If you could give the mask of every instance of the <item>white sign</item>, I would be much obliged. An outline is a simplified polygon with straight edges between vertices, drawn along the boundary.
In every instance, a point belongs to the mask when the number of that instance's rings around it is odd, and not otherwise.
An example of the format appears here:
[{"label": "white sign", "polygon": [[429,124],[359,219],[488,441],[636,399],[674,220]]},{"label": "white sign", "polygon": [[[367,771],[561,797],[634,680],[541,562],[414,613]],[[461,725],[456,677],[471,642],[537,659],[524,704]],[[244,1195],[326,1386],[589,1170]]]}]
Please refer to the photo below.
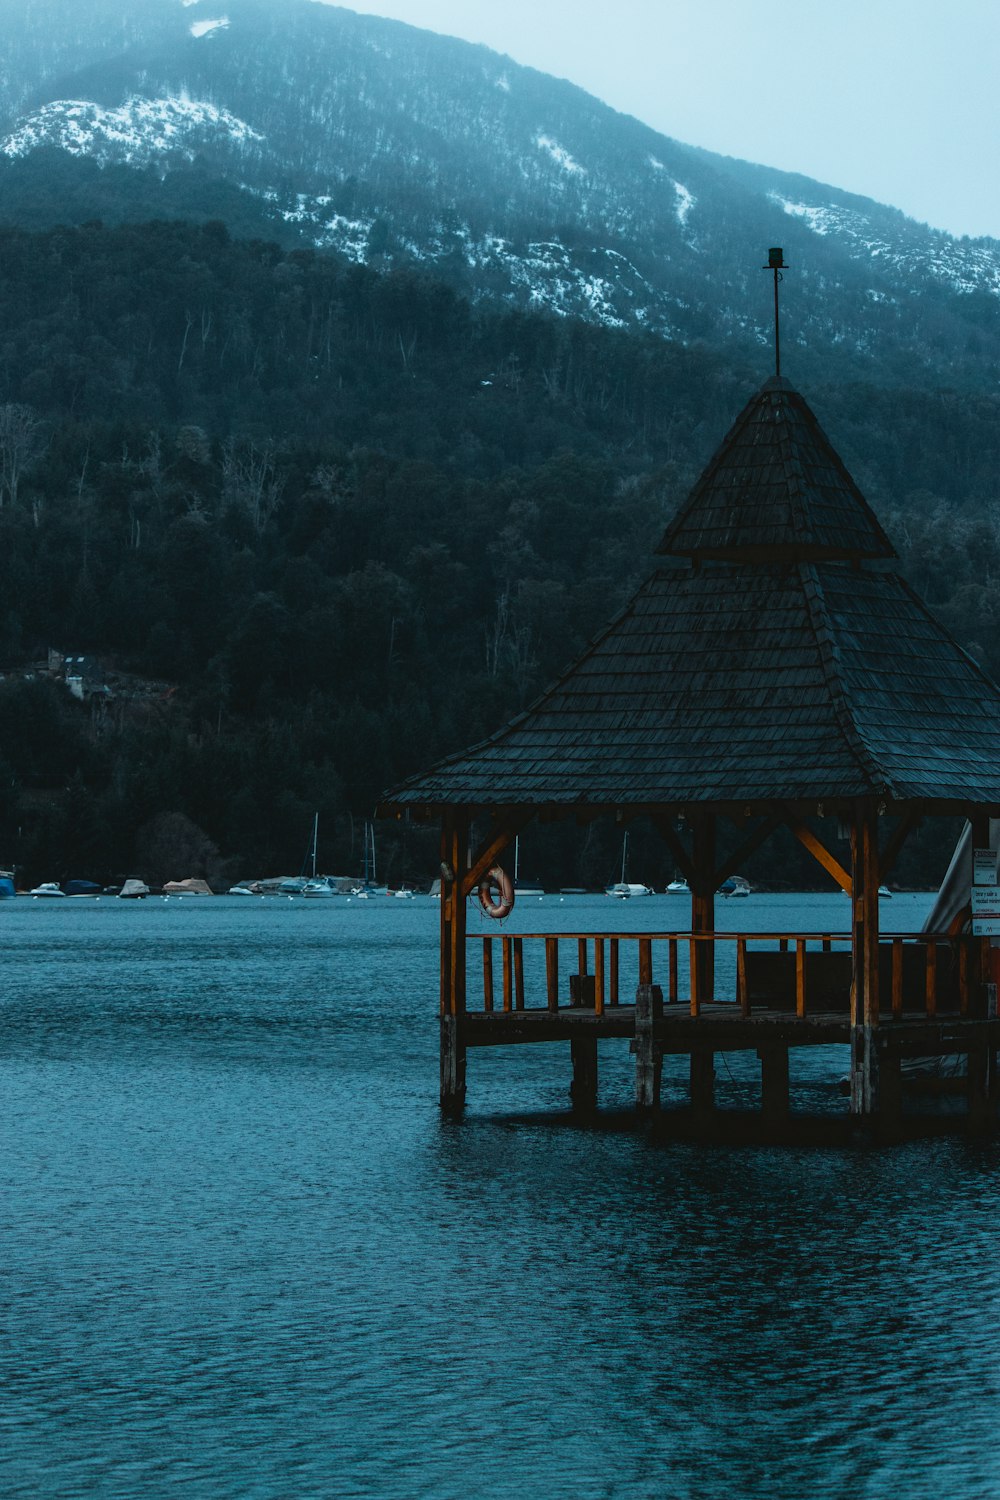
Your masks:
[{"label": "white sign", "polygon": [[1000,917],[973,917],[972,924],[972,935],[979,937],[1000,937]]},{"label": "white sign", "polygon": [[1000,887],[994,886],[974,886],[971,890],[971,908],[974,916],[993,917],[1000,919]]},{"label": "white sign", "polygon": [[973,848],[973,885],[978,886],[997,886],[997,851],[989,848]]}]

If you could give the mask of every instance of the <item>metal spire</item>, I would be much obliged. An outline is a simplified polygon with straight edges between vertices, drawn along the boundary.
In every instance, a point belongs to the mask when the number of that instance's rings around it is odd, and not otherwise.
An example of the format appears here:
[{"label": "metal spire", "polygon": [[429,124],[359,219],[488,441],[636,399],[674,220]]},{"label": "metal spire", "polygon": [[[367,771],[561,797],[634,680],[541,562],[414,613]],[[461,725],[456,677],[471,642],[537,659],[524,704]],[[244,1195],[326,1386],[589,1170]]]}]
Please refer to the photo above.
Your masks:
[{"label": "metal spire", "polygon": [[774,331],[776,376],[780,378],[781,374],[780,359],[780,341],[779,300],[778,285],[782,278],[780,274],[781,270],[789,268],[783,260],[783,251],[781,247],[773,247],[768,250],[769,259],[767,265],[761,268],[767,270],[773,270],[774,276]]}]

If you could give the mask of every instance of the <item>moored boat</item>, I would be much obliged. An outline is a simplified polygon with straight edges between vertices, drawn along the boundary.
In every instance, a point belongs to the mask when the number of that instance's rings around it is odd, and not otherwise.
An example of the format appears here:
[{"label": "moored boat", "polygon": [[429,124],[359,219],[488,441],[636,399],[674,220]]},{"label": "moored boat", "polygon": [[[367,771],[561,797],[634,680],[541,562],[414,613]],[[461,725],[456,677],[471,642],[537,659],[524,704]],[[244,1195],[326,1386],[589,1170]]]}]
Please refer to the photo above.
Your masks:
[{"label": "moored boat", "polygon": [[29,895],[36,898],[65,898],[65,893],[57,883],[53,882],[43,882],[38,886],[28,891]]}]

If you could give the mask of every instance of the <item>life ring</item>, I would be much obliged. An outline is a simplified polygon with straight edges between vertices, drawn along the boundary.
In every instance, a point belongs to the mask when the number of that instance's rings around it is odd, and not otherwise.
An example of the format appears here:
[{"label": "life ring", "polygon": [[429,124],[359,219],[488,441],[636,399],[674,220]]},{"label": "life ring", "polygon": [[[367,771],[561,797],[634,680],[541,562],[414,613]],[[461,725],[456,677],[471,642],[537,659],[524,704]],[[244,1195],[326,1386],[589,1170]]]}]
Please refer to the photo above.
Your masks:
[{"label": "life ring", "polygon": [[[478,887],[478,898],[483,912],[492,919],[501,920],[509,915],[515,905],[515,894],[512,880],[509,874],[497,864],[488,870]],[[493,901],[493,886],[499,890],[500,902]]]}]

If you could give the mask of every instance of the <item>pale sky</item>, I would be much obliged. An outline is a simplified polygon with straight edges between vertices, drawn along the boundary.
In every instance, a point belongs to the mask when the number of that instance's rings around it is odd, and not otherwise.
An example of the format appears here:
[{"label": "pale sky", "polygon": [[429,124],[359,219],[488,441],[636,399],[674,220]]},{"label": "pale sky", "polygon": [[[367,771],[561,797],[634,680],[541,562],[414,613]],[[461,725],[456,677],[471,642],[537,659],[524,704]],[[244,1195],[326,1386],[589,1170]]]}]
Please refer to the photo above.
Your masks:
[{"label": "pale sky", "polygon": [[541,71],[569,79],[618,109],[683,142],[806,175],[902,209],[915,218],[956,234],[1000,236],[1000,0],[794,0],[769,6],[760,0],[356,0],[347,7],[487,45]]}]

